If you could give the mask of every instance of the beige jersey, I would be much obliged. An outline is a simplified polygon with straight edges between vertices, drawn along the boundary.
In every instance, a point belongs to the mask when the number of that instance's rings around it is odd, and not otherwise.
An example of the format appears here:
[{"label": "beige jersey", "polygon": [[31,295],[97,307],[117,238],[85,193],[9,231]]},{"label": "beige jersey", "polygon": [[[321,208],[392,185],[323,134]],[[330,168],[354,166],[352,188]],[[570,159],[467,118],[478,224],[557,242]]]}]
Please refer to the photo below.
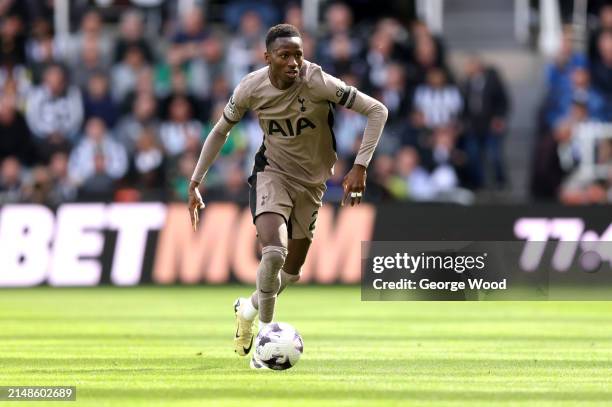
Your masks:
[{"label": "beige jersey", "polygon": [[291,87],[285,90],[281,90],[272,85],[268,75],[268,66],[248,75],[239,83],[224,110],[224,119],[231,123],[238,122],[248,110],[252,110],[257,117],[264,135],[262,145],[255,159],[254,172],[271,171],[293,179],[305,185],[321,185],[333,174],[333,166],[337,159],[335,138],[333,130],[335,104],[340,104],[351,109],[357,94],[357,90],[338,79],[322,71],[321,67],[308,61],[304,61],[298,77]]}]

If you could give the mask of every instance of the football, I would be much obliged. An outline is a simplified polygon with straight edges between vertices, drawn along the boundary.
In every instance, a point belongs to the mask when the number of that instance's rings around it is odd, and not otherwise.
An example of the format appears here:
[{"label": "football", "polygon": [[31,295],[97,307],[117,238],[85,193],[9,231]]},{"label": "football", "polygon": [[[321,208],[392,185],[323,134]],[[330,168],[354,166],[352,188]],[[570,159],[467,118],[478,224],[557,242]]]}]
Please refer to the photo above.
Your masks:
[{"label": "football", "polygon": [[260,331],[255,341],[256,345],[255,352],[255,361],[272,370],[285,370],[294,366],[300,358],[304,348],[302,338],[296,329],[288,323],[272,323]]}]

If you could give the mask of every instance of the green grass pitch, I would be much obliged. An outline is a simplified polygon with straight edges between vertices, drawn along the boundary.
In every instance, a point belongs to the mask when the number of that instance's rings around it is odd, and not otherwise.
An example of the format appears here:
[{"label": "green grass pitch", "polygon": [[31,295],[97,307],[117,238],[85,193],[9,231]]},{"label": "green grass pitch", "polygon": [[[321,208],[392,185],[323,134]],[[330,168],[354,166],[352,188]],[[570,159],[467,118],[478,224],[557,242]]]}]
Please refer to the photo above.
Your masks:
[{"label": "green grass pitch", "polygon": [[[72,405],[103,406],[224,406],[228,405],[269,406],[451,405],[460,406],[483,405],[610,405],[612,401],[612,302],[361,302],[359,287],[292,287],[279,297],[276,320],[292,323],[302,333],[306,351],[295,368],[282,372],[255,372],[248,369],[248,359],[236,356],[231,348],[234,331],[232,304],[236,297],[249,293],[249,287],[230,286],[208,287],[162,287],[67,289],[47,288],[0,290],[0,385],[77,385],[77,401]],[[41,406],[42,402],[0,402],[0,405]]]}]

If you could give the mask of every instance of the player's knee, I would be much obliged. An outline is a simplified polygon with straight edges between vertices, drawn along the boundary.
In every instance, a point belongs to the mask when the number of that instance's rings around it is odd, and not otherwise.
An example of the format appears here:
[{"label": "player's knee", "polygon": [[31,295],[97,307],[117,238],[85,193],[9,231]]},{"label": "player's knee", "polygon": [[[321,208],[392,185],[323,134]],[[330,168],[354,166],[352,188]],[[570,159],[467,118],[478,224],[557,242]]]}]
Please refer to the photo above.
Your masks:
[{"label": "player's knee", "polygon": [[258,294],[260,299],[274,298],[280,289],[281,285],[280,271],[287,255],[287,249],[281,246],[267,246],[262,249],[262,266],[258,275]]},{"label": "player's knee", "polygon": [[266,262],[266,268],[269,270],[275,270],[277,274],[278,272],[283,266],[285,262],[287,255],[287,248],[280,246],[267,246],[262,248],[262,262]]}]

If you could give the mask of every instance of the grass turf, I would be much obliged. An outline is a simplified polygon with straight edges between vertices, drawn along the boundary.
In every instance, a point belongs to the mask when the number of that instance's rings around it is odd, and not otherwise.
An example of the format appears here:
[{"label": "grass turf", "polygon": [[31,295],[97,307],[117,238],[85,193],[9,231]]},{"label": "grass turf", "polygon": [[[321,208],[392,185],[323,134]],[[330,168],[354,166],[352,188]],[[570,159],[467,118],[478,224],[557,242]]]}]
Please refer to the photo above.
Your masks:
[{"label": "grass turf", "polygon": [[[505,405],[608,405],[612,400],[612,302],[360,302],[359,287],[292,287],[278,299],[277,320],[295,324],[305,340],[305,354],[295,368],[282,372],[251,372],[247,359],[236,356],[232,349],[233,324],[232,301],[250,291],[246,287],[225,286],[217,287],[160,287],[67,289],[47,288],[0,290],[0,385],[77,385],[77,405],[152,405],[347,406],[370,405],[491,405],[492,401]],[[41,402],[6,404],[42,406]]]}]

